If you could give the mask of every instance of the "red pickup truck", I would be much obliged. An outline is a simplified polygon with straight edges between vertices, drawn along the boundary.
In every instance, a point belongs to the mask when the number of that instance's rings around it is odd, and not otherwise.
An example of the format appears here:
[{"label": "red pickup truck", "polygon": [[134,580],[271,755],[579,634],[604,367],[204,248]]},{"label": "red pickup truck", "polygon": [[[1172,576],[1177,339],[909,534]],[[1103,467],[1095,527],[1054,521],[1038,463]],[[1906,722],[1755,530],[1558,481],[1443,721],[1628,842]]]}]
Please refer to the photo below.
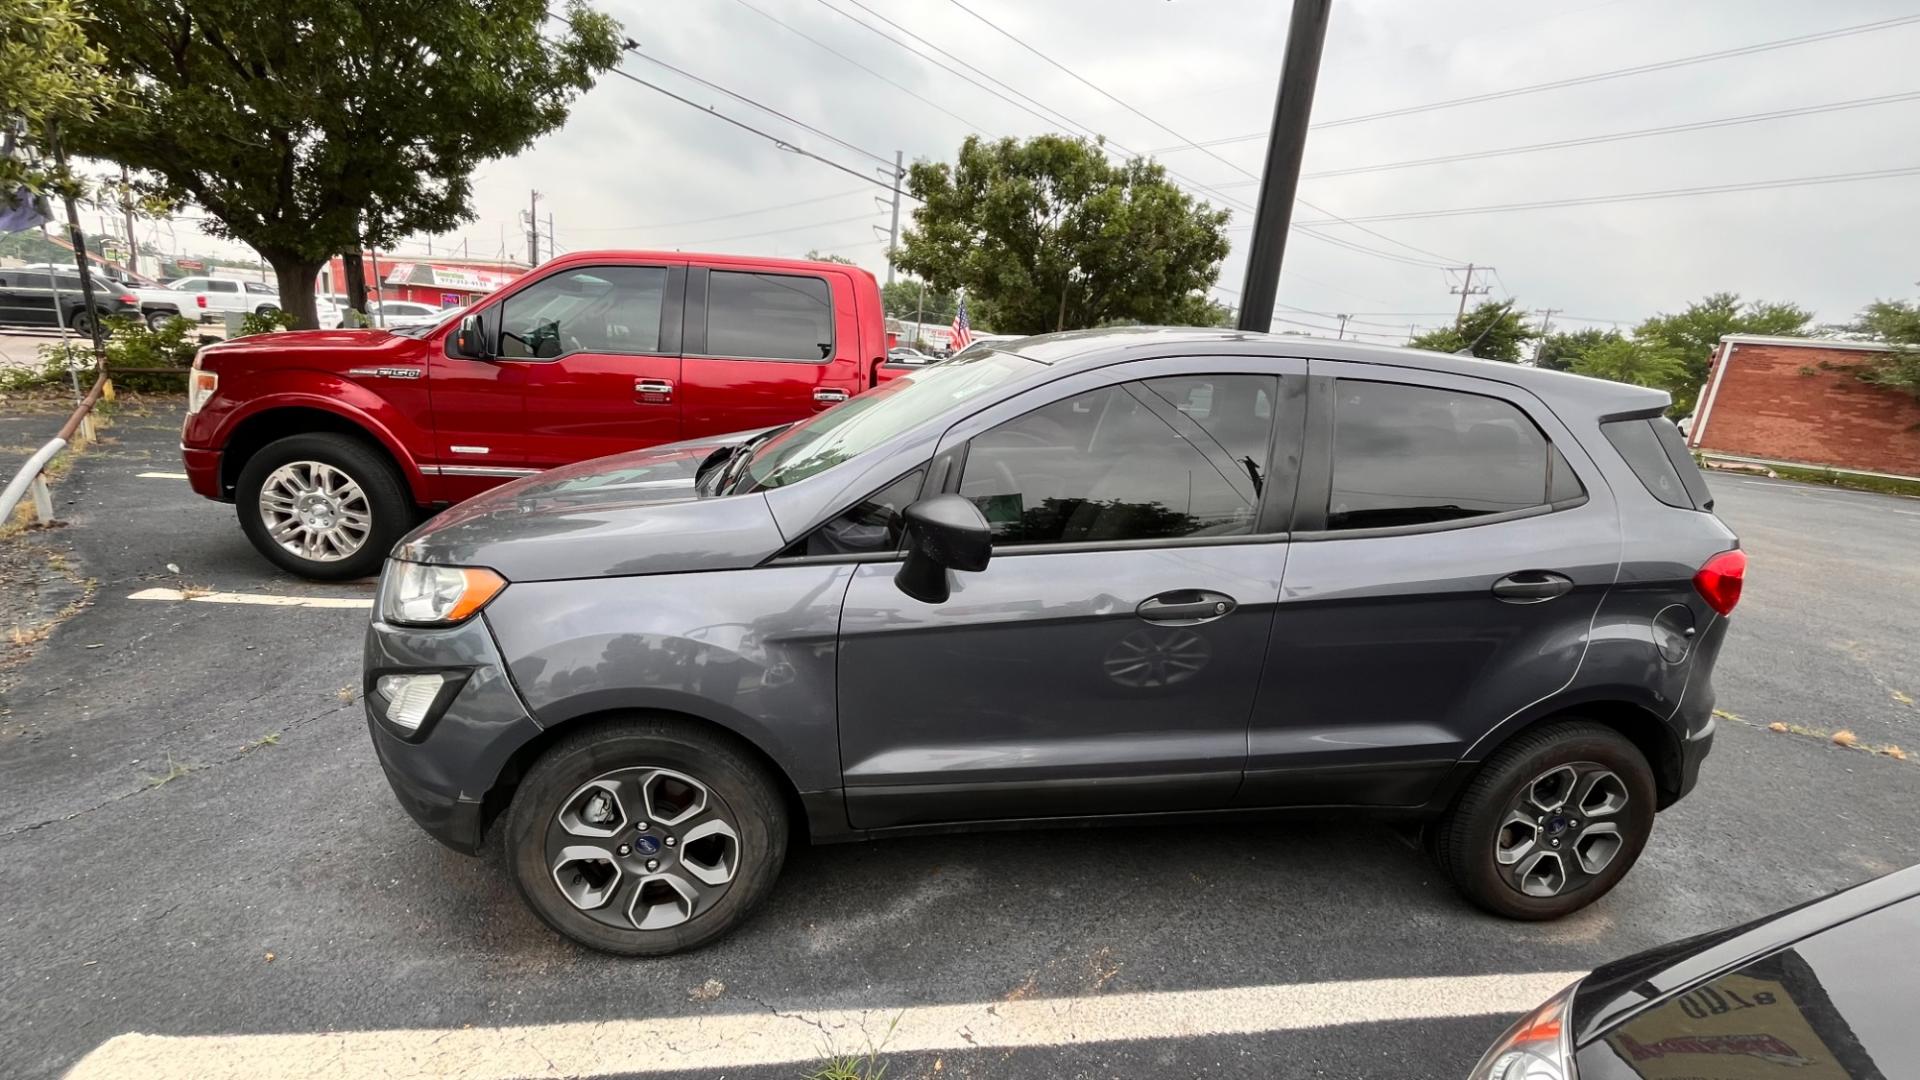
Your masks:
[{"label": "red pickup truck", "polygon": [[513,478],[571,462],[664,443],[786,423],[827,408],[905,369],[888,369],[882,300],[873,274],[844,264],[715,255],[619,251],[574,253],[549,262],[484,301],[423,328],[293,331],[208,345],[194,360],[182,446],[187,476],[198,495],[236,504],[244,533],[267,558],[295,574],[321,579],[357,578],[377,571],[390,546],[423,516]]}]

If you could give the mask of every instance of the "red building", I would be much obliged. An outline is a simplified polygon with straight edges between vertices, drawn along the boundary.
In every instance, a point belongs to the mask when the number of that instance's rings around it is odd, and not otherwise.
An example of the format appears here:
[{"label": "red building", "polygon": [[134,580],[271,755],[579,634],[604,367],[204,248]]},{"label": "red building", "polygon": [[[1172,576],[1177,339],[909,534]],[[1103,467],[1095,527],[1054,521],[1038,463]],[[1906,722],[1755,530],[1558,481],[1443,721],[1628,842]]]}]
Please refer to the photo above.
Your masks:
[{"label": "red building", "polygon": [[[447,257],[402,257],[368,252],[361,256],[371,299],[414,301],[440,307],[468,305],[508,284],[528,270],[523,262]],[[320,291],[324,294],[346,293],[343,259],[336,255],[320,273]]]},{"label": "red building", "polygon": [[1735,334],[1722,337],[1690,433],[1689,445],[1704,451],[1785,464],[1809,464],[1920,479],[1920,398],[1859,380],[1858,371],[1872,356],[1888,351],[1886,344]]}]

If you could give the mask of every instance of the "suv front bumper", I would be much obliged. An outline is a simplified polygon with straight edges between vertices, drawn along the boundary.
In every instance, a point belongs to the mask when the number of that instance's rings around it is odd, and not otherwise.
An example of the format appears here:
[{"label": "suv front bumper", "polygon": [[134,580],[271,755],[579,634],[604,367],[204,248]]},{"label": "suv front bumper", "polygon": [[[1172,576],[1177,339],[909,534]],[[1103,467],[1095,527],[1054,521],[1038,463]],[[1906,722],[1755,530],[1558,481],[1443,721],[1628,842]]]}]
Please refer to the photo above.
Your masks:
[{"label": "suv front bumper", "polygon": [[[374,749],[401,806],[430,835],[453,850],[476,855],[482,843],[487,822],[486,799],[515,753],[540,734],[541,728],[530,716],[506,676],[504,666],[483,616],[451,628],[419,629],[386,625],[376,617],[369,625],[363,651],[363,701]],[[457,690],[413,731],[406,731],[384,719],[389,702],[376,689],[381,675],[432,672],[461,680]]]}]

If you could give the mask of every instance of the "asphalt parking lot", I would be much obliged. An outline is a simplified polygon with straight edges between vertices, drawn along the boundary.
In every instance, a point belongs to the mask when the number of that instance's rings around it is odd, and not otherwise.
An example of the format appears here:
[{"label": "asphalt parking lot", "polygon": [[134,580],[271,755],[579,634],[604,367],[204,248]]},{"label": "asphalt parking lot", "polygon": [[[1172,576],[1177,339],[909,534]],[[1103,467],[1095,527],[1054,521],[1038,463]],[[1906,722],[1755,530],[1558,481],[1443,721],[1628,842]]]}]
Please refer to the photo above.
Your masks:
[{"label": "asphalt parking lot", "polygon": [[[1836,747],[1818,733],[1847,727],[1866,745],[1920,748],[1920,670],[1911,635],[1920,588],[1920,502],[1742,477],[1712,477],[1722,516],[1742,535],[1754,564],[1716,679],[1727,718],[1696,793],[1662,817],[1639,868],[1606,900],[1558,924],[1505,923],[1464,907],[1398,832],[1358,822],[978,834],[796,851],[770,903],[741,931],[691,956],[619,961],[567,945],[525,911],[499,866],[440,849],[399,811],[371,754],[356,694],[363,607],[256,606],[130,596],[151,588],[368,601],[371,583],[319,587],[278,574],[245,544],[230,508],[194,498],[178,475],[176,404],[128,408],[54,493],[65,528],[4,540],[14,625],[68,613],[43,641],[0,642],[0,953],[0,1058],[8,1075],[321,1076],[436,1070],[460,1076],[600,1075],[803,1076],[811,1058],[879,1046],[890,1076],[1460,1077],[1514,1013],[1602,960],[1754,917],[1920,860],[1920,762]],[[0,421],[0,443],[30,442],[44,416]]]}]

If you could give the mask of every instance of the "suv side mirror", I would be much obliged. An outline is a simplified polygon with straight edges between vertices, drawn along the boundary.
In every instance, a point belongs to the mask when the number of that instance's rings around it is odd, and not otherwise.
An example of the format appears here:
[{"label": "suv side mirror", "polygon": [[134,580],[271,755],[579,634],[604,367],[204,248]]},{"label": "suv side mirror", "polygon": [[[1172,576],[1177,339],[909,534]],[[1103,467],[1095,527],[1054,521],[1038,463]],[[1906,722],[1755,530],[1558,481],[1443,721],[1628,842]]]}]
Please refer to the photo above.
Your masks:
[{"label": "suv side mirror", "polygon": [[492,352],[486,341],[481,317],[477,315],[466,315],[459,320],[459,325],[450,342],[450,352],[457,357],[476,360],[492,360]]},{"label": "suv side mirror", "polygon": [[906,558],[895,578],[896,585],[907,595],[928,604],[942,604],[951,596],[947,570],[974,572],[985,570],[991,555],[991,526],[976,504],[958,494],[944,494],[912,503],[902,513],[906,542]]}]

